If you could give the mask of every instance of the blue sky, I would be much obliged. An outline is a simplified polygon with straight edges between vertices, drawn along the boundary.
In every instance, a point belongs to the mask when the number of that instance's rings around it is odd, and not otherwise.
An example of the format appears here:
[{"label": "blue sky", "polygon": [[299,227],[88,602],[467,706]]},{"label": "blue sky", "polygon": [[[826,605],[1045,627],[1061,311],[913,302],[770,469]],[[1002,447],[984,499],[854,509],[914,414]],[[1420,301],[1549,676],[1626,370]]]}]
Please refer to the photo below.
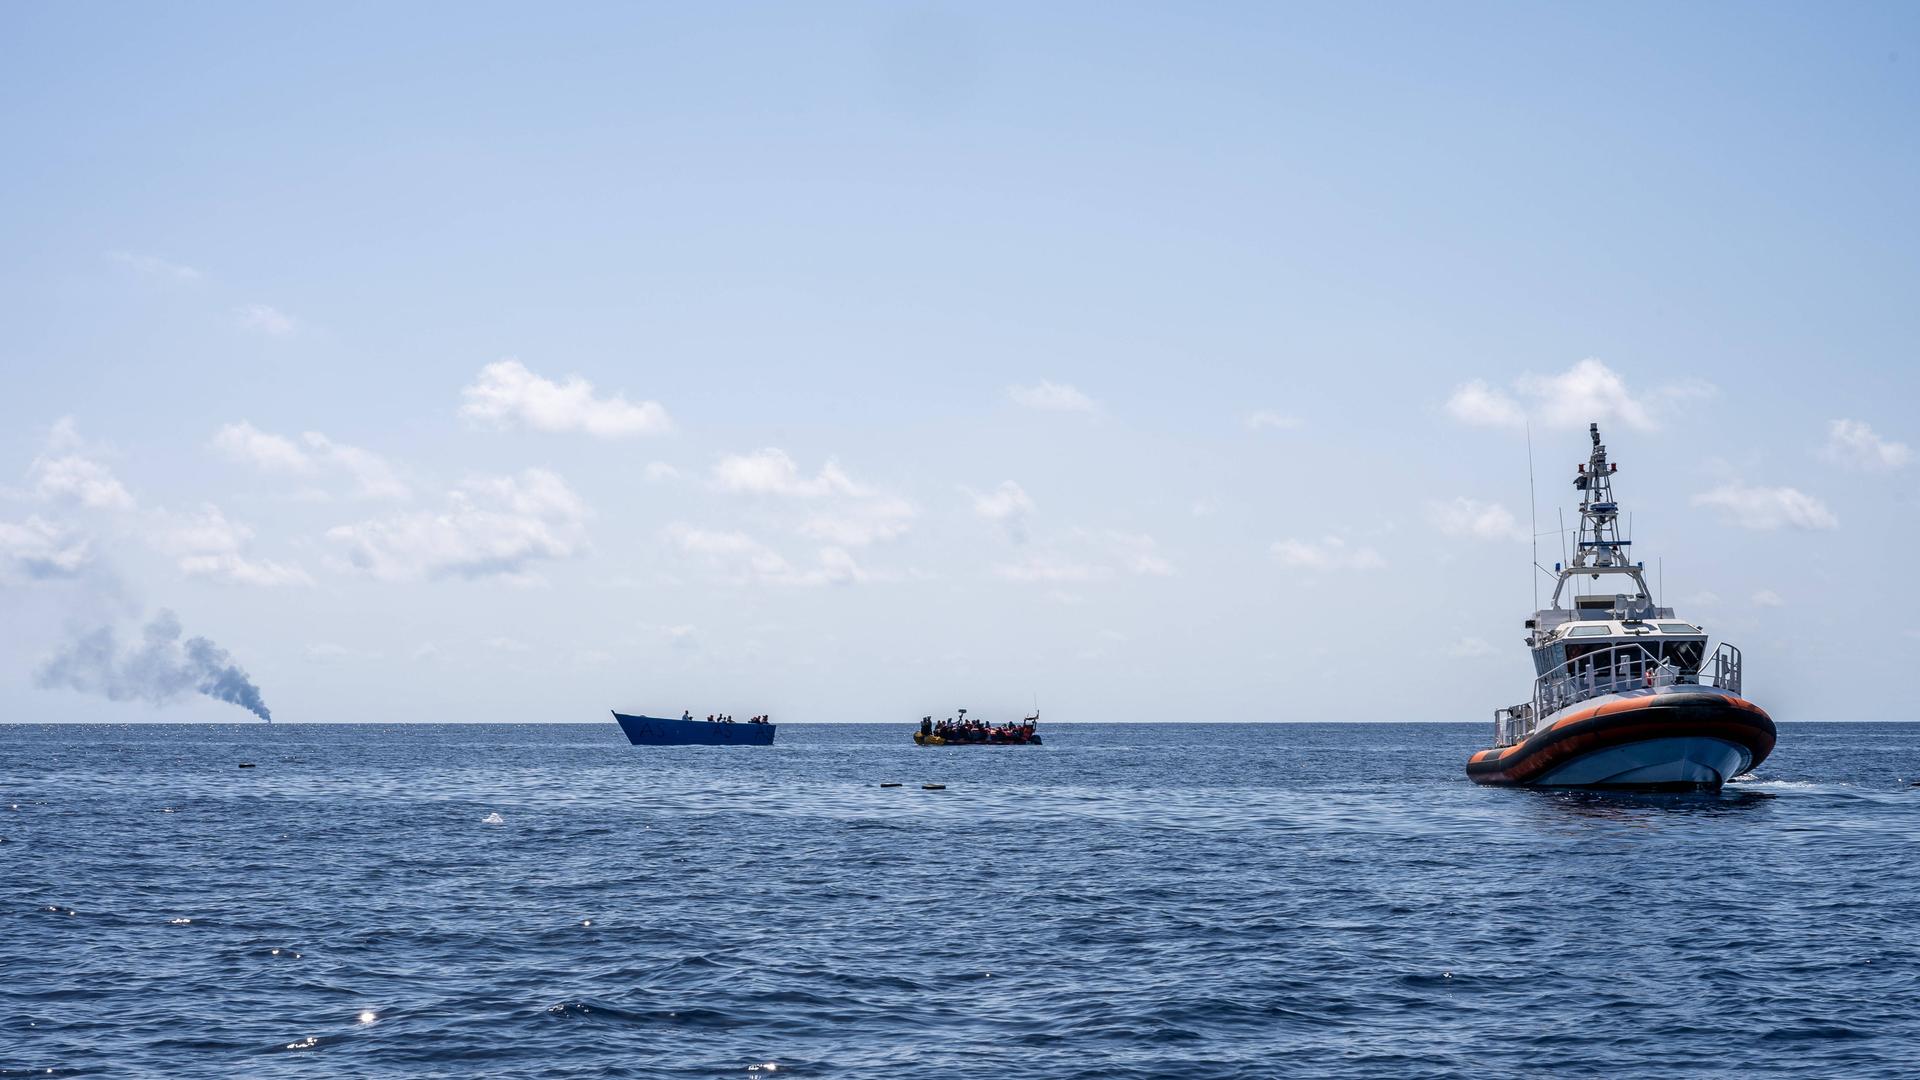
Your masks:
[{"label": "blue sky", "polygon": [[1527,420],[1532,424],[1542,529],[1566,506],[1588,419],[1604,424],[1641,554],[1662,564],[1669,602],[1747,652],[1749,692],[1783,720],[1911,718],[1884,677],[1916,647],[1892,569],[1914,524],[1920,20],[1907,5],[1048,6],[873,5],[804,7],[9,6],[0,19],[0,583],[0,714],[11,720],[244,720],[233,706],[188,694],[115,701],[35,676],[76,641],[109,626],[127,650],[161,609],[232,653],[282,720],[598,720],[611,707],[836,721],[1041,707],[1055,719],[1479,720],[1527,694]]}]

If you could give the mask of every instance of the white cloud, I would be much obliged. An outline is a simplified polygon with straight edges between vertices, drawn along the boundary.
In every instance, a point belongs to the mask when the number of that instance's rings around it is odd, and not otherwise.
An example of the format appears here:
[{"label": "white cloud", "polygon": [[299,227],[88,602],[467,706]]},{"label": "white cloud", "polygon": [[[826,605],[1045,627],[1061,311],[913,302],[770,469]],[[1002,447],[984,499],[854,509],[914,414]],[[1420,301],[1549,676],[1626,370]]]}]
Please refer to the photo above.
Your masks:
[{"label": "white cloud", "polygon": [[345,472],[356,484],[356,494],[361,498],[403,500],[410,498],[411,491],[385,459],[374,453],[357,447],[334,443],[318,432],[307,432],[301,437],[317,458]]},{"label": "white cloud", "polygon": [[754,453],[723,456],[712,468],[713,484],[720,491],[734,494],[765,495],[826,504],[800,521],[796,528],[800,535],[838,545],[861,547],[898,537],[909,530],[918,510],[909,502],[855,482],[835,461],[827,461],[816,476],[805,476],[790,456],[778,448],[767,448]]},{"label": "white cloud", "polygon": [[1173,576],[1175,571],[1171,563],[1160,555],[1156,541],[1150,535],[1108,532],[1107,539],[1114,549],[1115,557],[1122,569],[1131,574],[1146,576]]},{"label": "white cloud", "polygon": [[1871,471],[1884,471],[1903,467],[1912,460],[1912,450],[1907,444],[1882,438],[1865,422],[1846,419],[1837,419],[1830,422],[1828,440],[1821,453],[1827,460],[1847,467]]},{"label": "white cloud", "polygon": [[1752,530],[1769,531],[1785,526],[1806,530],[1838,528],[1838,520],[1821,500],[1791,487],[1757,487],[1731,482],[1716,489],[1695,495],[1691,500],[1694,505],[1716,509],[1729,522]]},{"label": "white cloud", "polygon": [[202,278],[201,272],[192,267],[168,261],[155,256],[118,250],[107,253],[107,260],[142,274],[185,282],[197,281]]},{"label": "white cloud", "polygon": [[1244,423],[1247,429],[1256,431],[1265,429],[1284,430],[1296,429],[1301,426],[1301,421],[1296,417],[1273,410],[1261,409],[1249,413],[1245,418]]},{"label": "white cloud", "polygon": [[1688,607],[1711,607],[1719,605],[1722,601],[1719,595],[1709,590],[1703,590],[1692,594],[1682,600],[1682,604]]},{"label": "white cloud", "polygon": [[513,582],[528,582],[535,563],[572,558],[587,549],[585,522],[592,512],[556,473],[529,468],[514,476],[475,476],[448,495],[441,510],[397,514],[328,530],[327,539],[340,546],[349,567],[382,579],[399,581],[455,577],[473,579],[494,577]]},{"label": "white cloud", "polygon": [[1482,380],[1472,380],[1456,389],[1446,404],[1447,411],[1457,420],[1474,426],[1503,427],[1522,427],[1526,422],[1525,412],[1519,404],[1505,394],[1492,388]]},{"label": "white cloud", "polygon": [[250,560],[235,553],[181,557],[179,567],[187,576],[203,577],[224,584],[259,587],[313,584],[310,576],[301,568],[268,560]]},{"label": "white cloud", "polygon": [[804,536],[830,543],[855,547],[866,547],[876,542],[894,539],[908,531],[917,512],[910,502],[885,496],[848,502],[831,510],[811,515],[800,523],[797,530]]},{"label": "white cloud", "polygon": [[974,512],[982,517],[996,521],[1007,521],[1021,517],[1035,510],[1035,504],[1021,486],[1016,481],[1006,480],[992,491],[984,493],[968,491],[972,499]]},{"label": "white cloud", "polygon": [[45,501],[70,501],[91,509],[127,510],[134,507],[134,498],[106,465],[92,459],[76,455],[44,457],[36,461],[33,467],[34,495]]},{"label": "white cloud", "polygon": [[313,476],[325,471],[341,472],[355,481],[355,495],[362,498],[405,500],[412,494],[390,463],[371,451],[335,442],[319,432],[304,432],[298,443],[289,438],[259,430],[246,421],[224,425],[212,439],[213,448],[230,459],[267,473]]},{"label": "white cloud", "polygon": [[1682,379],[1662,385],[1647,396],[1631,394],[1623,378],[1596,358],[1580,360],[1565,372],[1551,375],[1526,374],[1514,381],[1512,394],[1494,388],[1482,380],[1472,380],[1458,387],[1446,403],[1445,410],[1459,422],[1479,426],[1520,428],[1530,420],[1545,428],[1584,428],[1590,421],[1606,425],[1616,421],[1641,431],[1657,428],[1656,413],[1680,402],[1716,394],[1714,386],[1698,379]]},{"label": "white cloud", "polygon": [[661,483],[678,479],[681,475],[680,470],[669,463],[658,461],[654,461],[647,464],[644,470],[645,479],[651,483]]},{"label": "white cloud", "polygon": [[274,337],[290,337],[299,329],[298,323],[288,315],[268,305],[262,304],[249,304],[235,310],[236,322],[241,328]]},{"label": "white cloud", "polygon": [[516,359],[508,358],[483,366],[474,383],[463,389],[462,415],[477,422],[503,428],[517,424],[533,430],[559,433],[582,432],[603,438],[665,434],[674,426],[664,407],[653,401],[630,402],[622,396],[596,397],[591,383],[575,374],[560,384],[535,374]]},{"label": "white cloud", "polygon": [[1365,546],[1351,546],[1341,537],[1330,535],[1318,541],[1308,541],[1289,539],[1274,543],[1271,548],[1271,555],[1284,566],[1317,571],[1334,570],[1361,570],[1378,569],[1385,565],[1384,559],[1373,548]]},{"label": "white cloud", "polygon": [[188,576],[205,578],[225,584],[262,587],[312,584],[312,578],[299,566],[248,557],[245,551],[254,534],[250,527],[227,519],[218,507],[209,503],[192,515],[163,514],[148,532],[149,541],[161,552],[173,556],[180,571]]},{"label": "white cloud", "polygon": [[1504,506],[1463,497],[1445,501],[1428,502],[1428,514],[1435,527],[1445,535],[1470,537],[1483,540],[1527,540],[1527,532]]},{"label": "white cloud", "polygon": [[109,467],[97,459],[100,452],[90,447],[79,435],[77,426],[71,417],[63,417],[53,425],[43,454],[35,459],[30,468],[33,495],[42,501],[74,503],[89,509],[128,510],[134,508],[135,500]]},{"label": "white cloud", "polygon": [[505,636],[497,636],[486,639],[483,644],[492,651],[511,653],[525,653],[531,651],[531,646],[519,640]]},{"label": "white cloud", "polygon": [[290,439],[261,431],[245,421],[224,425],[215,435],[211,445],[230,459],[248,464],[264,471],[307,474],[315,471],[314,463],[306,453]]},{"label": "white cloud", "polygon": [[1191,515],[1198,518],[1208,517],[1218,512],[1219,508],[1218,500],[1210,497],[1203,497],[1195,500],[1190,507]]},{"label": "white cloud", "polygon": [[42,580],[73,577],[80,573],[91,560],[90,546],[86,538],[36,516],[30,516],[22,523],[0,521],[0,583],[15,580]]},{"label": "white cloud", "polygon": [[667,528],[667,540],[684,553],[701,559],[735,584],[761,582],[782,585],[805,586],[863,583],[873,579],[842,547],[819,548],[815,567],[798,568],[778,552],[742,532],[700,529],[677,523]]},{"label": "white cloud", "polygon": [[1759,590],[1750,598],[1754,606],[1775,608],[1784,606],[1785,602],[1779,594],[1772,590]]},{"label": "white cloud", "polygon": [[1075,412],[1094,412],[1097,407],[1094,402],[1079,390],[1070,385],[1054,383],[1045,379],[1031,386],[1009,386],[1008,391],[1009,398],[1017,404],[1027,408],[1046,411]]},{"label": "white cloud", "polygon": [[791,457],[778,448],[767,448],[753,453],[723,456],[712,468],[715,487],[724,492],[748,494],[768,494],[807,499],[836,495],[863,497],[872,493],[857,484],[833,461],[829,460],[815,477],[804,477]]},{"label": "white cloud", "polygon": [[1499,650],[1481,638],[1474,636],[1466,636],[1453,643],[1445,649],[1445,656],[1460,659],[1472,659],[1498,655]]}]

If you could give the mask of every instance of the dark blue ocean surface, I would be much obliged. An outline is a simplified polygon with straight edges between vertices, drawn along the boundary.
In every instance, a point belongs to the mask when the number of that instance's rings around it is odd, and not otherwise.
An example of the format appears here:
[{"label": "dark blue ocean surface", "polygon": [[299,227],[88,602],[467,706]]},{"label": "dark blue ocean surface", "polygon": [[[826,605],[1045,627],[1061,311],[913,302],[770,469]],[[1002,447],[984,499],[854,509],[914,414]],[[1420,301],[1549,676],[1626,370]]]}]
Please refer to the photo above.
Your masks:
[{"label": "dark blue ocean surface", "polygon": [[1920,725],[1785,725],[1776,758],[1720,796],[1557,794],[1475,788],[1461,774],[1486,725],[1047,726],[1045,748],[914,748],[906,728],[783,725],[773,748],[629,748],[611,722],[595,726],[0,727],[0,1075],[841,1077],[1920,1076],[1920,786]]}]

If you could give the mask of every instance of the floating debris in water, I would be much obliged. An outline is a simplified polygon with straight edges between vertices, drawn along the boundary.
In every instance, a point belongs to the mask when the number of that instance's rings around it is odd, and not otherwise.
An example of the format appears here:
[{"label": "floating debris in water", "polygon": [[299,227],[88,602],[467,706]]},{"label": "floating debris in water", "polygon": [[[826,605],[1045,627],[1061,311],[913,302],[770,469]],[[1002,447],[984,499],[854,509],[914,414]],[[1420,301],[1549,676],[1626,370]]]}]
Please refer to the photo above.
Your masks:
[{"label": "floating debris in water", "polygon": [[493,812],[488,814],[485,818],[481,819],[481,824],[500,825],[505,824],[504,818],[497,812]]},{"label": "floating debris in water", "polygon": [[923,790],[944,790],[947,785],[941,784],[932,784],[931,783],[922,785]]},{"label": "floating debris in water", "polygon": [[240,762],[237,767],[244,769],[249,769],[257,767],[255,763],[247,762]]},{"label": "floating debris in water", "polygon": [[299,1050],[310,1049],[318,1045],[318,1038],[314,1036],[308,1036],[308,1037],[286,1045],[285,1049],[292,1050]]},{"label": "floating debris in water", "polygon": [[194,921],[190,918],[186,917],[168,919],[168,925],[181,926],[189,925]]},{"label": "floating debris in water", "polygon": [[896,782],[881,782],[878,786],[882,788],[894,788],[903,787],[902,783]]},{"label": "floating debris in water", "polygon": [[779,1065],[774,1062],[766,1062],[764,1063],[747,1065],[747,1072],[774,1072],[779,1069]]}]

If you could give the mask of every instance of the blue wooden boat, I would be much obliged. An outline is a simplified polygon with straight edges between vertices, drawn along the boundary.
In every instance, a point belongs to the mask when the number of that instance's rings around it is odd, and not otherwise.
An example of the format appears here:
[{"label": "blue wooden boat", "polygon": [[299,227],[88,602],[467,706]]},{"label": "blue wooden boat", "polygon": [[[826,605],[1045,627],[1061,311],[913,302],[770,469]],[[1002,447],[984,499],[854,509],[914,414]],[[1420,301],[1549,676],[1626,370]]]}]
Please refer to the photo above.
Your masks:
[{"label": "blue wooden boat", "polygon": [[772,745],[777,725],[770,723],[715,722],[702,720],[675,719],[623,714],[614,711],[613,715],[632,745],[651,746],[696,745]]}]

